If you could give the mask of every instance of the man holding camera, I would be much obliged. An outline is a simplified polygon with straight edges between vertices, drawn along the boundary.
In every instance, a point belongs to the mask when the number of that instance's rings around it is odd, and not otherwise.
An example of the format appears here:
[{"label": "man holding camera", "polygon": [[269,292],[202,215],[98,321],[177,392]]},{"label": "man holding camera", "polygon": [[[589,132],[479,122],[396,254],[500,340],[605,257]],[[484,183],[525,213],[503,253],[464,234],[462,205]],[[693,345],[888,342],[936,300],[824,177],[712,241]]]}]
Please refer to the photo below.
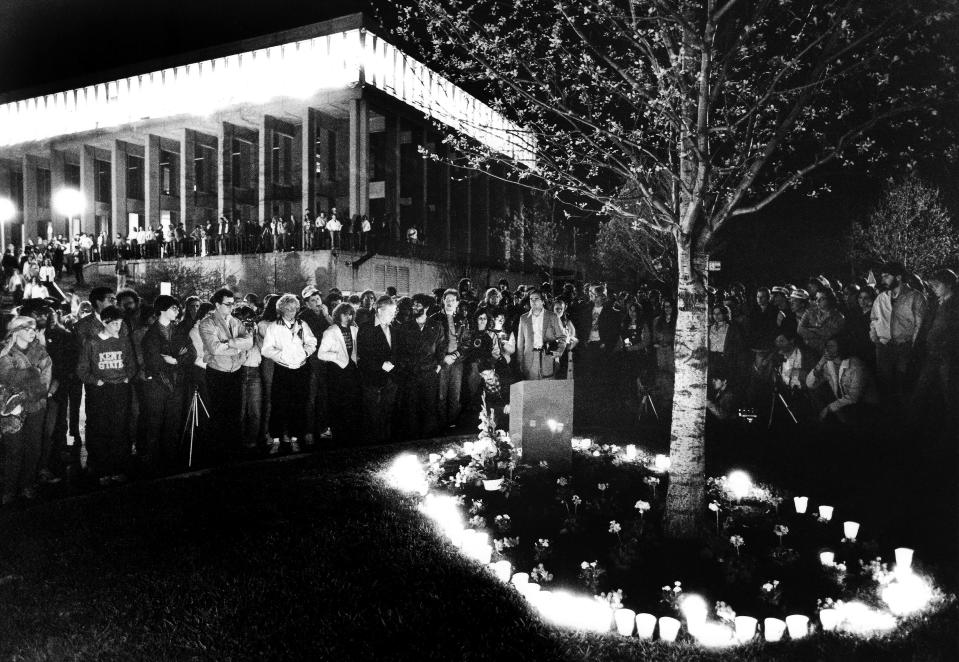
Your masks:
[{"label": "man holding camera", "polygon": [[566,334],[562,324],[555,313],[545,310],[543,295],[539,290],[532,290],[529,294],[530,311],[521,317],[518,328],[517,351],[520,371],[524,380],[554,379],[558,364],[566,345]]}]

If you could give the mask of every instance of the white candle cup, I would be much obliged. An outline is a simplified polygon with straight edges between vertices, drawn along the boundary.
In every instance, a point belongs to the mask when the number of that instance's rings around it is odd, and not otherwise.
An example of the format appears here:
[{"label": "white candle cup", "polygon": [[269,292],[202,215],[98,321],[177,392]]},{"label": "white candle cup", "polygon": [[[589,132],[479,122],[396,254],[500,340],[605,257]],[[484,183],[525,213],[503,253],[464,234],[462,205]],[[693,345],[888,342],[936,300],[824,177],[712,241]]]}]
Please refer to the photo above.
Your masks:
[{"label": "white candle cup", "polygon": [[664,473],[670,469],[671,465],[671,460],[669,456],[664,454],[657,454],[655,457],[655,468],[657,472]]},{"label": "white candle cup", "polygon": [[532,582],[528,582],[517,586],[518,590],[528,599],[526,600],[532,600],[531,595],[540,591],[541,589],[540,585]]},{"label": "white candle cup", "polygon": [[819,613],[819,617],[824,631],[835,631],[839,623],[839,614],[837,610],[828,608],[826,609],[822,609]]},{"label": "white candle cup", "polygon": [[529,574],[524,572],[514,573],[511,580],[512,585],[513,584],[518,590],[520,586],[528,583],[529,578]]},{"label": "white candle cup", "polygon": [[739,643],[745,643],[752,640],[755,635],[758,622],[756,618],[748,616],[735,616],[735,630],[736,638]]},{"label": "white candle cup", "polygon": [[807,512],[808,504],[808,497],[804,496],[795,496],[794,499],[794,504],[795,510],[797,514],[804,514]]},{"label": "white candle cup", "polygon": [[656,617],[652,614],[648,613],[641,613],[636,615],[635,619],[636,623],[636,628],[638,636],[643,639],[652,639],[657,621]]},{"label": "white candle cup", "polygon": [[497,578],[505,583],[510,581],[512,571],[512,567],[510,562],[506,560],[502,560],[492,564],[492,568]]},{"label": "white candle cup", "polygon": [[911,568],[914,552],[914,550],[910,548],[901,547],[895,549],[895,554],[897,570],[908,570]]},{"label": "white candle cup", "polygon": [[780,641],[784,633],[786,627],[786,623],[783,620],[775,618],[764,618],[764,634],[766,642],[776,642]]},{"label": "white candle cup", "polygon": [[636,615],[635,611],[627,608],[615,609],[614,616],[617,631],[620,635],[627,636],[632,636]]},{"label": "white candle cup", "polygon": [[830,521],[832,518],[834,509],[833,506],[824,505],[820,505],[818,509],[820,518],[826,521]]},{"label": "white candle cup", "polygon": [[636,459],[637,455],[637,447],[633,444],[628,444],[626,447],[626,457],[628,460],[632,460]]},{"label": "white candle cup", "polygon": [[820,560],[823,566],[830,567],[835,564],[835,553],[831,551],[824,551],[820,553]]},{"label": "white candle cup", "polygon": [[492,547],[488,542],[482,545],[477,547],[474,554],[475,559],[482,564],[487,565],[490,563],[492,555]]},{"label": "white candle cup", "polygon": [[860,527],[860,523],[853,521],[845,521],[843,524],[844,534],[845,538],[851,541],[855,541],[857,537]]},{"label": "white candle cup", "polygon": [[807,615],[795,614],[786,617],[785,621],[791,639],[796,640],[804,637],[808,634],[809,628],[809,619]]},{"label": "white candle cup", "polygon": [[659,618],[659,633],[661,641],[673,642],[675,641],[681,624],[680,621],[674,618],[665,616]]}]

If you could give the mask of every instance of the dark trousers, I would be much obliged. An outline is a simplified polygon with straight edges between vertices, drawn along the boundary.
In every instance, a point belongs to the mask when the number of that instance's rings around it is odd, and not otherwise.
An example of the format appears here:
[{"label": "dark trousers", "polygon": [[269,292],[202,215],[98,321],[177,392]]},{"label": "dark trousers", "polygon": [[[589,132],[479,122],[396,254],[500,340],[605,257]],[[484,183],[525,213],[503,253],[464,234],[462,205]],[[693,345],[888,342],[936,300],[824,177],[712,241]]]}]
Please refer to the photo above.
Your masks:
[{"label": "dark trousers", "polygon": [[186,465],[186,459],[181,441],[183,437],[184,427],[183,409],[185,398],[184,388],[180,384],[171,389],[165,386],[157,377],[143,382],[142,391],[143,395],[141,417],[144,421],[144,435],[142,439],[142,449],[138,448],[138,453],[147,468],[154,471],[176,471]]},{"label": "dark trousers", "polygon": [[261,438],[262,388],[262,380],[259,366],[253,367],[244,366],[241,370],[243,374],[243,385],[241,411],[242,436],[244,444],[249,447],[255,446]]},{"label": "dark trousers", "polygon": [[328,388],[330,411],[330,424],[333,441],[338,444],[345,444],[359,435],[362,418],[362,396],[359,375],[356,364],[351,362],[344,369],[330,361],[327,365]]},{"label": "dark trousers", "polygon": [[390,440],[392,435],[392,417],[397,389],[395,383],[390,380],[380,386],[362,385],[363,403],[363,429],[366,442],[372,444],[384,443]]},{"label": "dark trousers", "polygon": [[900,405],[904,400],[904,395],[907,390],[907,382],[913,346],[911,342],[901,343],[876,344],[876,364],[878,384],[884,395],[896,399]]},{"label": "dark trousers", "polygon": [[68,409],[68,387],[62,384],[52,398],[48,398],[42,435],[41,454],[39,468],[49,470],[56,474],[61,474],[63,466],[61,455],[66,447],[66,440]]},{"label": "dark trousers", "polygon": [[309,368],[307,363],[296,369],[290,369],[276,362],[273,373],[272,394],[272,408],[269,426],[271,438],[279,438],[285,436],[292,438],[299,438],[303,436],[304,427],[306,402],[309,386]]},{"label": "dark trousers", "polygon": [[407,431],[411,438],[424,438],[434,436],[437,432],[438,423],[437,414],[437,406],[439,383],[439,374],[434,370],[422,370],[411,374],[404,397],[404,405]]},{"label": "dark trousers", "polygon": [[225,372],[206,367],[206,385],[210,400],[207,403],[212,418],[214,442],[211,450],[214,457],[239,450],[239,435],[235,434],[239,423],[242,399],[242,371]]},{"label": "dark trousers", "polygon": [[328,428],[326,363],[318,359],[315,355],[310,357],[307,364],[309,369],[309,386],[306,405],[305,433],[311,433],[316,436],[321,434]]},{"label": "dark trousers", "polygon": [[456,424],[461,408],[461,401],[464,365],[461,361],[450,365],[443,364],[439,374],[438,393],[438,415],[441,426],[445,428]]},{"label": "dark trousers", "polygon": [[88,468],[97,477],[118,475],[124,471],[128,459],[130,447],[126,422],[130,397],[130,384],[126,383],[112,384],[106,382],[103,386],[87,385],[86,420],[88,459]]},{"label": "dark trousers", "polygon": [[3,490],[4,496],[12,497],[33,486],[36,480],[41,451],[41,441],[45,412],[43,408],[39,411],[24,415],[22,428],[17,433],[5,433],[3,437],[4,481]]},{"label": "dark trousers", "polygon": [[274,369],[275,364],[271,359],[263,358],[260,365],[261,383],[261,430],[262,438],[270,440],[270,420],[272,412],[272,389]]}]

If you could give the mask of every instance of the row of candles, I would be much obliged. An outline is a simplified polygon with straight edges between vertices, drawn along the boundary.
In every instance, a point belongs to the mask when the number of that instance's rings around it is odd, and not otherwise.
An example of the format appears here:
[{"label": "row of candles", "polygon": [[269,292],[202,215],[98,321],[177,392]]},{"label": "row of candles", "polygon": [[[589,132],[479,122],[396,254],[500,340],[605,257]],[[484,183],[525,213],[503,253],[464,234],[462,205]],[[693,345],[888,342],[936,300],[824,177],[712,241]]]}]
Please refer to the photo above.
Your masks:
[{"label": "row of candles", "polygon": [[[660,640],[674,642],[682,625],[680,620],[668,616],[658,617],[624,608],[614,609],[606,602],[586,596],[560,591],[543,590],[540,584],[529,581],[529,573],[513,573],[511,563],[504,559],[491,564],[493,549],[488,533],[465,527],[456,499],[447,495],[427,494],[421,489],[408,489],[424,496],[419,508],[437,523],[451,542],[468,557],[487,567],[500,580],[513,586],[549,621],[568,627],[607,632],[615,625],[615,631],[627,637],[636,632],[640,638],[652,639],[658,624]],[[756,636],[759,620],[749,616],[736,616],[733,626],[707,621],[708,610],[705,601],[697,595],[684,596],[681,608],[689,634],[706,646],[723,646],[750,641]],[[898,547],[895,551],[897,579],[883,589],[882,596],[894,614],[903,615],[921,609],[931,600],[932,586],[912,572],[913,549]],[[864,633],[895,628],[896,621],[890,614],[876,610],[859,601],[820,610],[819,617],[824,632],[841,628]],[[794,613],[785,619],[767,618],[763,620],[763,638],[770,642],[780,641],[787,631],[791,639],[800,639],[809,633],[809,616]],[[859,532],[859,523],[843,522],[846,539],[854,540]],[[819,555],[824,566],[835,565],[835,552],[825,551]],[[795,497],[796,513],[806,513],[808,497]],[[828,522],[833,514],[832,506],[819,506],[819,516]],[[416,487],[423,484],[415,480]]]}]

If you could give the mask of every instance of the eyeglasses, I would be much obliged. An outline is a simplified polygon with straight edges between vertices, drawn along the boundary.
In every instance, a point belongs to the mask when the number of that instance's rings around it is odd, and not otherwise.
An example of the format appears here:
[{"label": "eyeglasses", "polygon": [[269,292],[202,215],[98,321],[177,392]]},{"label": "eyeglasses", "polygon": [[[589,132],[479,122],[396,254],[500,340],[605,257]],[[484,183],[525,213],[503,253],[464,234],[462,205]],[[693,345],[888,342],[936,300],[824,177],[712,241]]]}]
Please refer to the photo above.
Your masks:
[{"label": "eyeglasses", "polygon": [[233,307],[237,305],[235,301],[225,301],[218,304],[223,306],[232,308]]}]

